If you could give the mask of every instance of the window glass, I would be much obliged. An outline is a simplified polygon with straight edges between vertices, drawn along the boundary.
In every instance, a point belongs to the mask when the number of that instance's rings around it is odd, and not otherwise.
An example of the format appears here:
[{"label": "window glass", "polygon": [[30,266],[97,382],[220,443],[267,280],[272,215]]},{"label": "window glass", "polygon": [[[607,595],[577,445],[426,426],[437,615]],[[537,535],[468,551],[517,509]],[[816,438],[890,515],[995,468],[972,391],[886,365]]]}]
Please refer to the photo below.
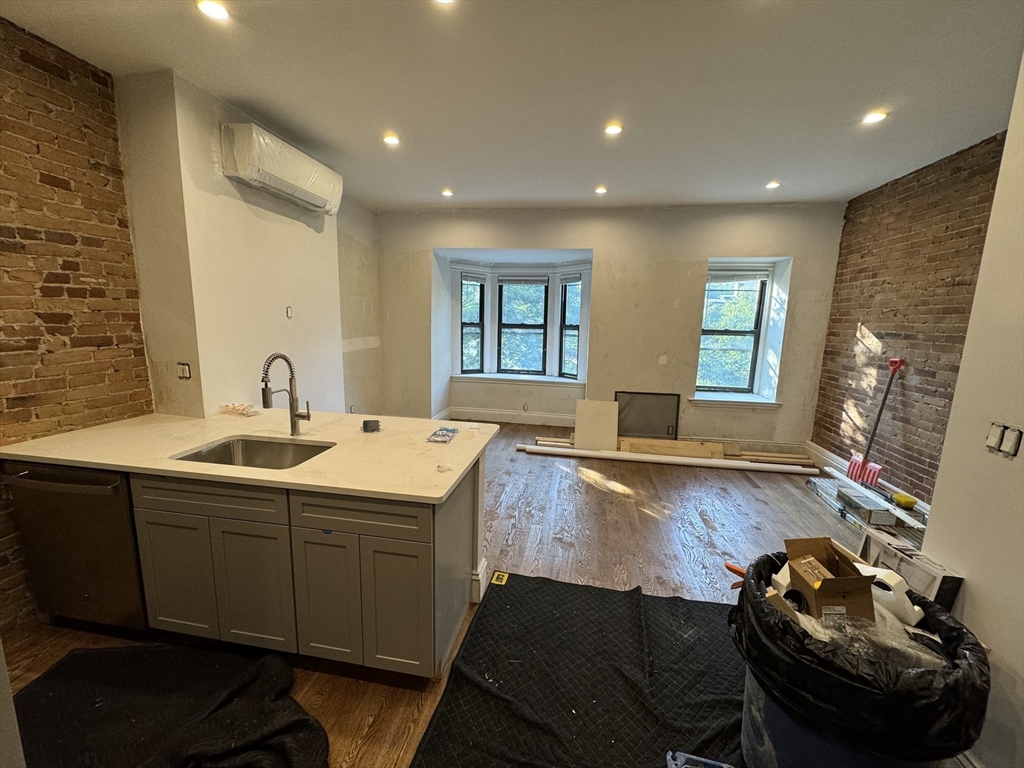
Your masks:
[{"label": "window glass", "polygon": [[563,332],[562,347],[562,362],[561,371],[563,375],[574,377],[578,375],[578,355],[579,331],[575,329],[565,329]]},{"label": "window glass", "polygon": [[481,323],[481,296],[483,287],[480,283],[474,282],[462,282],[462,323]]},{"label": "window glass", "polygon": [[507,283],[502,286],[502,315],[501,322],[505,324],[520,324],[541,325],[545,324],[545,302],[546,286],[542,284],[527,284]]},{"label": "window glass", "polygon": [[502,328],[500,342],[501,358],[499,362],[500,369],[506,371],[533,372],[544,372],[544,329]]},{"label": "window glass", "polygon": [[740,336],[702,335],[698,365],[697,386],[746,390],[750,388],[749,380],[753,359],[754,338],[748,335]]},{"label": "window glass", "polygon": [[464,326],[462,332],[462,368],[464,372],[473,371],[482,371],[482,361],[481,328],[478,326]]},{"label": "window glass", "polygon": [[578,282],[574,283],[568,283],[565,287],[565,324],[577,326],[580,324],[581,294],[581,283]]},{"label": "window glass", "polygon": [[757,322],[756,317],[761,280],[747,280],[742,282],[728,283],[709,283],[706,292],[703,323],[703,328],[707,330],[753,330]]}]

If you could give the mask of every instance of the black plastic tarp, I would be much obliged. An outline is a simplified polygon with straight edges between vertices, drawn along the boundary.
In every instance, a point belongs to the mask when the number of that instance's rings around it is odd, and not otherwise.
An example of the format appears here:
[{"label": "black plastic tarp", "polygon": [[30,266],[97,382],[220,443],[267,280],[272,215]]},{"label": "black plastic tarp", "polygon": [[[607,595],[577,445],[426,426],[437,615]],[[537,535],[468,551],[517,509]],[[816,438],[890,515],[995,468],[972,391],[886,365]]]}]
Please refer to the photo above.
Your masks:
[{"label": "black plastic tarp", "polygon": [[984,722],[990,683],[989,663],[984,649],[974,635],[942,607],[910,591],[911,601],[926,613],[920,627],[939,636],[948,665],[940,669],[896,668],[881,655],[877,659],[856,651],[845,652],[813,637],[766,601],[763,592],[788,559],[784,553],[763,556],[748,567],[738,602],[729,617],[734,642],[762,687],[794,718],[806,726],[848,741],[871,753],[908,760],[937,760],[951,757],[967,749],[977,740]]}]

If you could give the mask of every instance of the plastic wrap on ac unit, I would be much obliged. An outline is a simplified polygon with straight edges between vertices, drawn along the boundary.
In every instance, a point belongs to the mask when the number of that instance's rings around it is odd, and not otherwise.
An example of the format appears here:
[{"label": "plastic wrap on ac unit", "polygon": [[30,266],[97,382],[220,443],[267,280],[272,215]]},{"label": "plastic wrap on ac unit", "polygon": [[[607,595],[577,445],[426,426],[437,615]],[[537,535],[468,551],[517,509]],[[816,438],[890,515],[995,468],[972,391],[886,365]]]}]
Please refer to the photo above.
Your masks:
[{"label": "plastic wrap on ac unit", "polygon": [[302,207],[331,215],[337,214],[342,195],[343,183],[339,174],[256,125],[249,123],[226,123],[221,126],[222,135],[223,171],[224,175],[265,191]]}]

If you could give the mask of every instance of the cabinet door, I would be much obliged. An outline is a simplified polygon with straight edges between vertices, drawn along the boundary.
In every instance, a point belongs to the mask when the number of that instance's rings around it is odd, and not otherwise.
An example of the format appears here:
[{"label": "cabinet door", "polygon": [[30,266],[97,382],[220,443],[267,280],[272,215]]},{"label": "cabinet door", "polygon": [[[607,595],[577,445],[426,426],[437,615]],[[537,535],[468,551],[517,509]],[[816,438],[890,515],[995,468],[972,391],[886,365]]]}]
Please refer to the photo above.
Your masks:
[{"label": "cabinet door", "polygon": [[359,536],[320,530],[293,528],[291,532],[295,594],[298,653],[358,664],[363,663],[360,581]]},{"label": "cabinet door", "polygon": [[217,639],[219,635],[216,597],[208,517],[135,508],[134,512],[148,618],[151,627]]},{"label": "cabinet door", "polygon": [[289,530],[288,526],[211,518],[209,522],[212,545],[220,634],[222,640],[289,652],[296,652],[296,637]]},{"label": "cabinet door", "polygon": [[360,541],[364,665],[429,677],[433,677],[433,579],[432,548],[430,544],[361,536]]}]

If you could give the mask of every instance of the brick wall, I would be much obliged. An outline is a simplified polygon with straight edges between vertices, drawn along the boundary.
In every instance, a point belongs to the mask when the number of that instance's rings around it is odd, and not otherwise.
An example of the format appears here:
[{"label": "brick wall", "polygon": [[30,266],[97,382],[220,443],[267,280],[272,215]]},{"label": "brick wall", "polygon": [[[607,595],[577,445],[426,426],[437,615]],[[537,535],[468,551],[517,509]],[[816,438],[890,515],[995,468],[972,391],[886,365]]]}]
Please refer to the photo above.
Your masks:
[{"label": "brick wall", "polygon": [[927,502],[931,499],[967,327],[1004,140],[1004,132],[851,200],[846,208],[812,438],[815,443],[845,458],[863,448],[889,373],[885,361],[892,356],[907,358],[889,398],[870,458],[884,466],[883,478]]},{"label": "brick wall", "polygon": [[[152,400],[140,323],[138,290],[122,180],[112,82],[110,75],[0,18],[0,434],[4,444],[151,412]],[[6,488],[0,501],[0,628],[30,615],[32,607]]]}]

